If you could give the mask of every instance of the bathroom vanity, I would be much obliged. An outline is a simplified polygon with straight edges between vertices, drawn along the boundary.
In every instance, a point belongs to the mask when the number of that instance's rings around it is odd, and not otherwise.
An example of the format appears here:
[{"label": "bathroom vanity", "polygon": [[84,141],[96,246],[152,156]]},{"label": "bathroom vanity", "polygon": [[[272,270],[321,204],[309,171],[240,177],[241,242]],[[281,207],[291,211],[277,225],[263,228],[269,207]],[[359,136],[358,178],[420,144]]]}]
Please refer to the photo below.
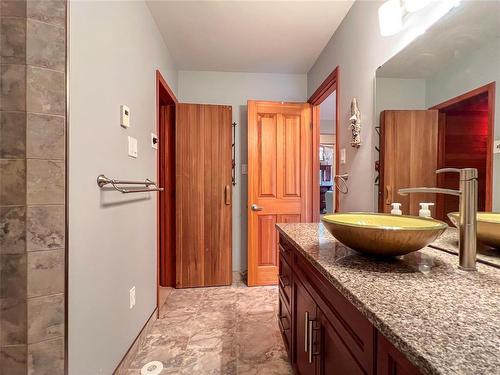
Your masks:
[{"label": "bathroom vanity", "polygon": [[313,223],[278,224],[279,240],[279,324],[292,366],[298,374],[385,374],[497,374],[500,367],[500,323],[498,319],[500,308],[500,270],[479,263],[477,273],[457,270],[458,260],[456,256],[436,249],[426,248],[402,257],[382,260],[363,256],[341,244],[321,224]]}]

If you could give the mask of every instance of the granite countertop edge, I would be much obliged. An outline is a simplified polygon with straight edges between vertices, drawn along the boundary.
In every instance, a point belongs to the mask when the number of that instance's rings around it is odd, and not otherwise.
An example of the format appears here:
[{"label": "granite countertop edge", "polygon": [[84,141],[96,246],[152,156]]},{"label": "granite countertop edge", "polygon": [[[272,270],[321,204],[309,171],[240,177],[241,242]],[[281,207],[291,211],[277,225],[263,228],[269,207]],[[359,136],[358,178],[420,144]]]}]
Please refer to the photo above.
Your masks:
[{"label": "granite countertop edge", "polygon": [[[372,311],[346,287],[331,273],[326,270],[319,262],[306,251],[277,223],[276,227],[280,233],[310,262],[341,294],[355,306],[360,313],[370,321],[400,352],[404,354],[409,361],[425,374],[432,375],[442,374],[443,373],[430,362],[415,348],[408,344],[396,333],[391,329],[390,325],[387,324]],[[436,252],[441,250],[434,249]]]}]

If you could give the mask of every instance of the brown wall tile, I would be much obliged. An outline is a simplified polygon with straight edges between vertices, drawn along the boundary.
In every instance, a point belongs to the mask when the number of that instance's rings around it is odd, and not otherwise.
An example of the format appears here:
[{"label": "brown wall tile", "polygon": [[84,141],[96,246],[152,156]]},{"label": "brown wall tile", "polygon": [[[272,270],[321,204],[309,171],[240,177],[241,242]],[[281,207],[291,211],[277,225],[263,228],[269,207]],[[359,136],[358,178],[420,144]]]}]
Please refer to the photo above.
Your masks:
[{"label": "brown wall tile", "polygon": [[0,254],[21,254],[26,252],[26,207],[0,207]]},{"label": "brown wall tile", "polygon": [[62,27],[66,26],[65,25],[66,9],[66,0],[28,0],[27,5],[27,17]]},{"label": "brown wall tile", "polygon": [[24,65],[2,64],[0,67],[0,84],[1,88],[0,97],[0,110],[24,111],[26,108],[26,68]]},{"label": "brown wall tile", "polygon": [[65,192],[65,183],[64,179],[65,173],[65,169],[64,162],[47,160],[29,159],[27,162],[27,203],[32,205],[41,204],[64,204]]},{"label": "brown wall tile", "polygon": [[26,62],[26,19],[20,18],[2,18],[0,20],[1,45],[0,52],[1,50],[0,61],[3,63],[15,63],[22,64]]},{"label": "brown wall tile", "polygon": [[26,156],[26,114],[23,112],[10,112],[0,111],[0,158],[13,159],[24,159]]},{"label": "brown wall tile", "polygon": [[64,337],[64,294],[59,294],[57,295],[46,296],[29,299],[27,304],[28,320],[28,343],[34,343],[49,339]]},{"label": "brown wall tile", "polygon": [[26,375],[27,371],[27,345],[16,345],[18,346],[0,347],[0,374],[13,375]]},{"label": "brown wall tile", "polygon": [[4,17],[8,17],[12,16],[17,17],[26,17],[26,0],[0,0],[0,14]]},{"label": "brown wall tile", "polygon": [[29,113],[27,117],[26,144],[27,142],[26,157],[31,158],[56,159],[64,159],[65,151],[64,117],[60,116],[45,115],[33,114]]},{"label": "brown wall tile", "polygon": [[15,345],[26,344],[27,330],[26,324],[27,314],[26,299],[4,298],[0,298],[0,346],[9,345]]},{"label": "brown wall tile", "polygon": [[27,287],[26,276],[27,258],[26,254],[7,254],[5,255],[0,255],[0,298],[8,298],[21,299],[26,298],[26,293]]},{"label": "brown wall tile", "polygon": [[26,164],[25,160],[0,160],[0,201],[2,206],[11,205],[24,205],[26,201]]},{"label": "brown wall tile", "polygon": [[27,222],[26,227],[27,247],[27,251],[31,251],[55,249],[59,249],[64,247],[65,233],[65,210],[63,205],[58,206],[54,206],[29,206],[27,210]]},{"label": "brown wall tile", "polygon": [[65,272],[64,267],[64,249],[59,250],[41,251],[31,252],[27,254],[27,280],[27,294],[28,298],[60,293],[64,293],[64,276]]},{"label": "brown wall tile", "polygon": [[27,90],[26,99],[26,107],[28,112],[61,115],[65,115],[65,100],[66,96],[65,89],[65,76],[63,72],[58,72],[36,67],[28,66],[26,76],[26,86]]},{"label": "brown wall tile", "polygon": [[46,24],[32,19],[27,19],[27,26],[26,51],[26,60],[27,64],[56,70],[60,71],[64,71],[65,67],[65,29],[61,27]]}]

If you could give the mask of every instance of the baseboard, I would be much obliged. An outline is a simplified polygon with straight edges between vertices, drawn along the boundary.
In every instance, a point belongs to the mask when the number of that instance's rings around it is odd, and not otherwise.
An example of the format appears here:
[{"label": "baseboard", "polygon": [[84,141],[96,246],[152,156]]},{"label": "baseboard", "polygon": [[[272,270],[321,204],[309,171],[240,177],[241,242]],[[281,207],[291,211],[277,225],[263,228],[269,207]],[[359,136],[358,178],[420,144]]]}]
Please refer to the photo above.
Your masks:
[{"label": "baseboard", "polygon": [[122,375],[126,374],[133,360],[137,354],[152,326],[157,319],[157,307],[150,316],[145,324],[128,350],[113,373],[115,375]]}]

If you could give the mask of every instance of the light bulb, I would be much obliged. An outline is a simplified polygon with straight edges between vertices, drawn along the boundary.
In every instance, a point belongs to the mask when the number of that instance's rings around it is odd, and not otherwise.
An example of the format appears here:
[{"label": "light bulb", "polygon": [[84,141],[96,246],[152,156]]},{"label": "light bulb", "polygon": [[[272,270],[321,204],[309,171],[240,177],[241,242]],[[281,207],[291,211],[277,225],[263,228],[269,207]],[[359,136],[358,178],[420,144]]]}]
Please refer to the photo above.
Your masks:
[{"label": "light bulb", "polygon": [[402,14],[402,10],[400,0],[388,0],[380,6],[378,12],[379,16],[379,20],[380,32],[382,36],[389,36],[393,35],[397,33],[402,29],[403,25]]}]

